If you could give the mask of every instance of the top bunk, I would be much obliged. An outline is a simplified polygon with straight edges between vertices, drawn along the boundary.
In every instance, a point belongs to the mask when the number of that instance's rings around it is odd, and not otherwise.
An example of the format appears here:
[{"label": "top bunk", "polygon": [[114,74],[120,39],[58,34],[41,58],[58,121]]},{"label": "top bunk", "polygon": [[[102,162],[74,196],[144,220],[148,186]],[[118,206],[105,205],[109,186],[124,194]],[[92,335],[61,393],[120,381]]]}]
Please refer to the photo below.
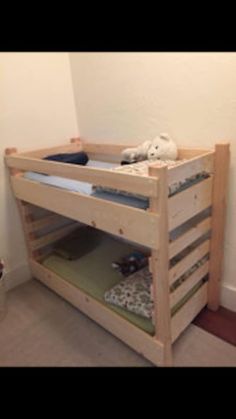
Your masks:
[{"label": "top bunk", "polygon": [[[128,144],[121,145],[99,144],[77,139],[72,139],[70,144],[51,148],[20,153],[15,149],[6,149],[6,164],[10,169],[12,186],[16,198],[102,230],[155,249],[159,247],[158,227],[159,223],[158,204],[164,174],[167,187],[166,194],[168,199],[169,231],[173,230],[211,205],[212,185],[212,177],[214,173],[214,165],[215,149],[192,149],[182,148],[178,150],[178,159],[175,165],[168,165],[156,162],[148,162],[143,171],[131,170],[131,166],[138,166],[139,162],[134,165],[120,166],[121,152]],[[89,162],[86,166],[43,160],[47,155],[58,153],[72,153],[84,150],[88,154]],[[226,147],[222,144],[216,147]],[[113,193],[118,191],[123,193]]]}]

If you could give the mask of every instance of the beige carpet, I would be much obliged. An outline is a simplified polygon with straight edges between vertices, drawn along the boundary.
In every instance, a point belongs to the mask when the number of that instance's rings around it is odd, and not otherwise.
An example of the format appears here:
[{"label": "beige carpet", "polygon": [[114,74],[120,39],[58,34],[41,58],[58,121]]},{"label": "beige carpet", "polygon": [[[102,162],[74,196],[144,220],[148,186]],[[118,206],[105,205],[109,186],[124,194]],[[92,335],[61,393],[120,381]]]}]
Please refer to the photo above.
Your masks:
[{"label": "beige carpet", "polygon": [[[7,298],[8,308],[7,315],[0,323],[0,366],[135,366],[139,367],[152,365],[116,338],[37,281],[32,280],[8,292]],[[174,366],[236,366],[236,348],[211,335],[195,326],[191,325],[174,345]]]}]

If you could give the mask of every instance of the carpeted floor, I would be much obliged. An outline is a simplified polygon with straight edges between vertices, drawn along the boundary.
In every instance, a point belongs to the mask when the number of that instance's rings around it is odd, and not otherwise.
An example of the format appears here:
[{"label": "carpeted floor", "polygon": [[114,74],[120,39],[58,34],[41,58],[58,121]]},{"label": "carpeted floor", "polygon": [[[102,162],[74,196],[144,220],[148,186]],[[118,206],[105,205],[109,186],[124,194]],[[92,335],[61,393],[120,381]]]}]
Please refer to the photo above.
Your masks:
[{"label": "carpeted floor", "polygon": [[[31,280],[8,292],[7,299],[7,315],[0,323],[0,366],[84,366],[88,367],[115,366],[151,367],[153,365],[126,345],[36,280]],[[194,325],[190,325],[175,343],[173,348],[174,358],[174,366],[236,366],[236,348],[220,339]]]}]

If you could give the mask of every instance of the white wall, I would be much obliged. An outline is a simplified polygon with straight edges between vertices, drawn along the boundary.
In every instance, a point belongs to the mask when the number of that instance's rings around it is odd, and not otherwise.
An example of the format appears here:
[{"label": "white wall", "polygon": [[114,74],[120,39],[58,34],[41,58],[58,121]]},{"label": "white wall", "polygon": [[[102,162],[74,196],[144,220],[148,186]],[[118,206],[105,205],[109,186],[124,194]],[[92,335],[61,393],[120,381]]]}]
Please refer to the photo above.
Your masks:
[{"label": "white wall", "polygon": [[72,137],[78,135],[78,130],[71,79],[71,75],[68,54],[64,53],[0,53],[0,185],[0,257],[6,258],[8,270],[13,274],[26,273],[26,250],[21,226],[16,205],[9,187],[8,174],[3,161],[4,149],[8,147],[16,147],[20,150],[31,149],[63,144]]},{"label": "white wall", "polygon": [[230,174],[229,204],[228,208],[225,247],[225,263],[222,299],[223,304],[236,310],[236,265],[235,261],[236,247],[236,230],[235,226],[236,208],[236,53],[71,53],[70,57],[77,115],[81,136],[91,138],[97,141],[123,142],[149,139],[161,132],[169,132],[173,137],[178,145],[212,147],[217,140],[230,140],[232,156]]}]

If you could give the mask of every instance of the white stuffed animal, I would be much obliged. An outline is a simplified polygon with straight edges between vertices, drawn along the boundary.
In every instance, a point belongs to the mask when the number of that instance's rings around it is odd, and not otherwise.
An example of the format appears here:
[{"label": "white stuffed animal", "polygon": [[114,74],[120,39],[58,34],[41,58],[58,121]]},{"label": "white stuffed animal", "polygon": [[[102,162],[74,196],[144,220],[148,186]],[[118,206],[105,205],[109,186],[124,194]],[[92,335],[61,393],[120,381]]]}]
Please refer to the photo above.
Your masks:
[{"label": "white stuffed animal", "polygon": [[177,147],[173,140],[170,138],[168,134],[164,133],[163,133],[153,139],[151,145],[148,149],[147,154],[147,159],[150,160],[154,160],[158,159],[163,160],[176,160],[178,155],[178,152]]},{"label": "white stuffed animal", "polygon": [[123,162],[127,162],[129,163],[141,161],[146,160],[155,160],[159,159],[162,160],[176,160],[178,152],[177,147],[173,140],[169,136],[168,134],[163,133],[150,141],[146,141],[136,147],[124,149],[122,153]]},{"label": "white stuffed animal", "polygon": [[132,163],[132,162],[136,162],[146,160],[148,151],[152,144],[152,141],[146,141],[141,144],[135,147],[124,149],[122,152],[122,157],[124,161]]}]

